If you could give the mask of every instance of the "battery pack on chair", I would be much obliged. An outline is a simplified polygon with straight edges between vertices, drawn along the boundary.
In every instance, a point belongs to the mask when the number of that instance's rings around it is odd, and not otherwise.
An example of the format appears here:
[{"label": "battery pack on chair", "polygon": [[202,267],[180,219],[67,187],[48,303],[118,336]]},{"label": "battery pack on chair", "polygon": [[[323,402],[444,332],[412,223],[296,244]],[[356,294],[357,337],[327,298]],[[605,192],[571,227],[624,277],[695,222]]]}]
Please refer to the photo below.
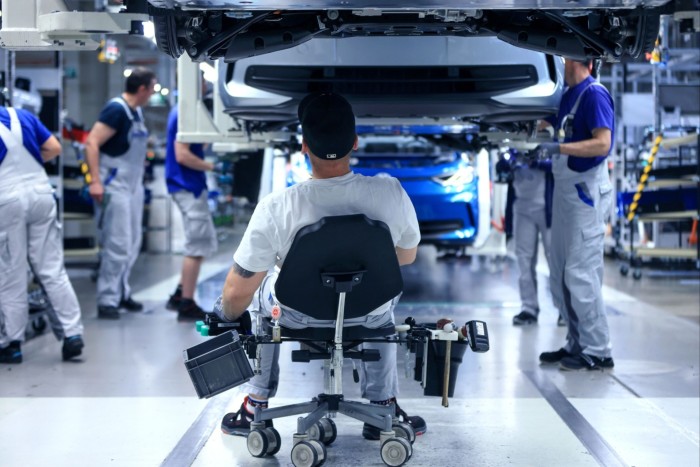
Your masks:
[{"label": "battery pack on chair", "polygon": [[240,341],[239,334],[235,331],[230,331],[188,349],[183,352],[186,367],[199,398],[209,398],[227,390],[241,385],[251,379],[253,375],[253,371]]},{"label": "battery pack on chair", "polygon": [[473,352],[479,353],[483,353],[488,351],[490,347],[489,335],[487,326],[485,322],[476,320],[472,320],[465,324],[469,345]]}]

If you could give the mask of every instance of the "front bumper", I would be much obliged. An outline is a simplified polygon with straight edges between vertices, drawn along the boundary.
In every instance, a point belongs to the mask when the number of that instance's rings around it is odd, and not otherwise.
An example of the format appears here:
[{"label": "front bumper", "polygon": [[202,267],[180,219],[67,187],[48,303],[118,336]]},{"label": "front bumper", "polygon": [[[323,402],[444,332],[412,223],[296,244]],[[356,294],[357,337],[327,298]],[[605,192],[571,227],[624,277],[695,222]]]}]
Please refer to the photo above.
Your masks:
[{"label": "front bumper", "polygon": [[415,208],[421,232],[421,243],[452,246],[472,245],[478,232],[478,202],[476,182],[471,183],[463,187],[445,187],[431,180],[411,181],[402,180],[401,182]]}]

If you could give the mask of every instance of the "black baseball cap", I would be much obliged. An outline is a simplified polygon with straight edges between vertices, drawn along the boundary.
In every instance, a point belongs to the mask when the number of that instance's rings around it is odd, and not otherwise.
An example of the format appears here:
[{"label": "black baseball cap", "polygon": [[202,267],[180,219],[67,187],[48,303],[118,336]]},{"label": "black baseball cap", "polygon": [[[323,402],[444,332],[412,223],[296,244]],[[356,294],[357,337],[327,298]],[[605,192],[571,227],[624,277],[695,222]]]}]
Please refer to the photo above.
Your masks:
[{"label": "black baseball cap", "polygon": [[302,134],[305,142],[314,156],[327,160],[334,160],[342,158],[349,154],[354,146],[356,135],[354,114],[351,106],[347,100],[338,94],[330,93],[314,93],[306,96],[299,104],[298,115],[302,128]]}]

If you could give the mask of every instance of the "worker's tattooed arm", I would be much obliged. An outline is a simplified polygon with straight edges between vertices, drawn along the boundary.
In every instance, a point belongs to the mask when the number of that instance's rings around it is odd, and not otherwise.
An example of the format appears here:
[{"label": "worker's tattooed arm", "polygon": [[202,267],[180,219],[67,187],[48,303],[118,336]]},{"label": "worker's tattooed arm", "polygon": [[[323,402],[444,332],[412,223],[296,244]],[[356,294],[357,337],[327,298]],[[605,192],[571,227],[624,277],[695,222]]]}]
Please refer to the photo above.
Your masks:
[{"label": "worker's tattooed arm", "polygon": [[253,276],[255,274],[251,271],[249,271],[234,262],[233,265],[233,271],[240,276],[244,278],[249,278]]},{"label": "worker's tattooed arm", "polygon": [[262,282],[267,272],[256,272],[250,271],[239,265],[234,262],[227,276],[223,292],[223,309],[225,317],[230,320],[236,320],[244,313],[251,303],[255,292]]}]

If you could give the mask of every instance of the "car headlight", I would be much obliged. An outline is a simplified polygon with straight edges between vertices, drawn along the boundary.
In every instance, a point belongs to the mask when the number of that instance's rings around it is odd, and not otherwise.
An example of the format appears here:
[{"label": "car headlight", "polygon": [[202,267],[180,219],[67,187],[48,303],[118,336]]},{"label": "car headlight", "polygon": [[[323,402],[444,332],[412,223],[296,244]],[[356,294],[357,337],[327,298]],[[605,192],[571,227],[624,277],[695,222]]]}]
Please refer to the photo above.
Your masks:
[{"label": "car headlight", "polygon": [[464,167],[460,167],[455,173],[434,177],[433,178],[434,181],[446,187],[460,187],[472,183],[475,177],[473,167],[469,166]]}]

